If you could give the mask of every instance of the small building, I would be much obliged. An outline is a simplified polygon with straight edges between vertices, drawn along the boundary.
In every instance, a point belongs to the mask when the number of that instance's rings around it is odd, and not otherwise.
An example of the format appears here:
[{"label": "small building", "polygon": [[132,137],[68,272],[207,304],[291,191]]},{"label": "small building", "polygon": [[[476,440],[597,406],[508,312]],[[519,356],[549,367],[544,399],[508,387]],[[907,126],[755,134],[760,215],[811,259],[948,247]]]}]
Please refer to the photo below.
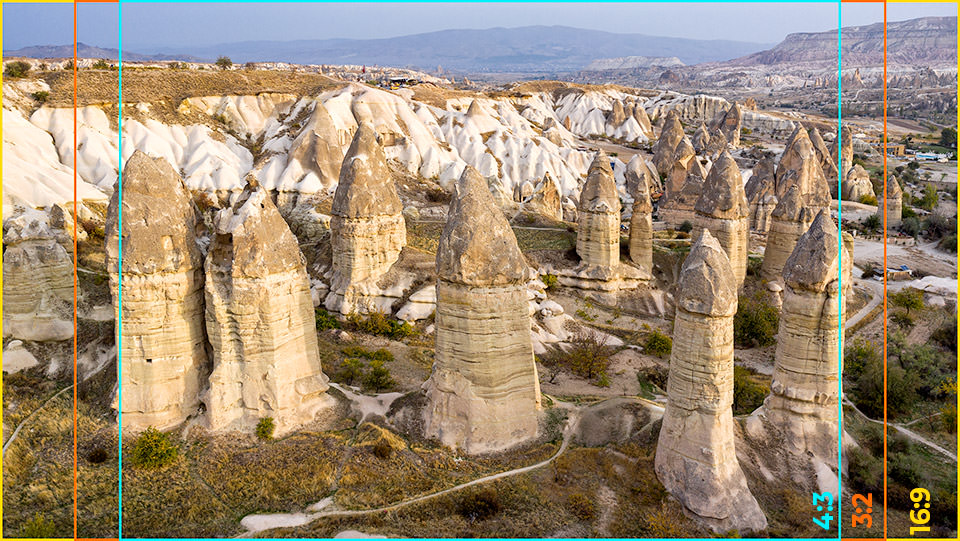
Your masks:
[{"label": "small building", "polygon": [[912,278],[912,270],[905,265],[902,265],[898,267],[888,267],[886,272],[888,280],[898,281],[909,280]]}]

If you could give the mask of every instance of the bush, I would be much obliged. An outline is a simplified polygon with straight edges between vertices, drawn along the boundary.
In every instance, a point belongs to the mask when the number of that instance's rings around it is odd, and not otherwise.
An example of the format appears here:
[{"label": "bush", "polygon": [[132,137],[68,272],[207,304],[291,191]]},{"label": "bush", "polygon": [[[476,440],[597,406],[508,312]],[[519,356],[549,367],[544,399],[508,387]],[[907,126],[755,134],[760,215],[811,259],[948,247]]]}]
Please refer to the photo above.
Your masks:
[{"label": "bush", "polygon": [[106,70],[111,69],[110,64],[104,59],[100,59],[92,65],[92,69],[102,70]]},{"label": "bush", "polygon": [[923,292],[915,288],[904,288],[897,292],[887,295],[890,301],[894,306],[905,309],[909,315],[911,310],[922,310],[924,307]]},{"label": "bush", "polygon": [[847,451],[848,469],[848,473],[847,480],[850,486],[855,491],[864,494],[871,493],[877,494],[883,492],[883,468],[882,461],[868,454],[862,449],[854,448]]},{"label": "bush", "polygon": [[364,316],[354,313],[349,316],[349,321],[360,331],[376,335],[384,336],[394,340],[400,340],[413,334],[415,329],[406,321],[392,320],[382,313],[378,312],[373,312]]},{"label": "bush", "polygon": [[748,369],[734,365],[734,388],[733,411],[734,415],[745,415],[750,413],[763,404],[764,399],[769,393],[769,387],[762,384],[754,380],[752,372]]},{"label": "bush", "polygon": [[350,385],[354,385],[356,381],[360,381],[363,375],[363,360],[351,357],[344,360],[333,374],[333,380],[338,383]]},{"label": "bush", "polygon": [[19,530],[19,537],[26,538],[51,538],[55,536],[56,530],[54,522],[50,519],[46,519],[42,513],[37,512],[32,519],[24,523]]},{"label": "bush", "polygon": [[882,222],[881,217],[877,214],[871,214],[871,215],[863,219],[862,223],[864,227],[869,231],[875,231],[879,230],[882,226]]},{"label": "bush", "polygon": [[457,504],[457,513],[470,522],[485,520],[494,516],[500,512],[501,507],[497,493],[492,487],[485,487],[478,490],[472,491],[461,497]]},{"label": "bush", "polygon": [[652,333],[648,334],[643,344],[644,352],[662,358],[668,356],[672,350],[672,339],[659,331],[655,329]]},{"label": "bush", "polygon": [[372,451],[374,455],[378,458],[383,459],[389,459],[393,454],[393,447],[387,441],[383,440],[378,440],[372,447]]},{"label": "bush", "polygon": [[902,205],[901,216],[902,219],[914,218],[917,217],[917,214],[909,204],[906,204],[906,194],[904,197],[904,204]]},{"label": "bush", "polygon": [[388,350],[381,348],[373,351],[357,346],[344,347],[342,351],[348,357],[352,357],[363,358],[371,361],[390,362],[394,361],[394,355]]},{"label": "bush", "polygon": [[900,227],[900,231],[907,235],[914,237],[917,237],[922,230],[922,226],[920,220],[915,217],[909,217],[903,219]]},{"label": "bush", "polygon": [[226,56],[221,56],[216,60],[215,65],[222,70],[225,70],[232,67],[233,64],[231,59]]},{"label": "bush", "polygon": [[907,330],[911,329],[915,324],[913,317],[907,312],[901,311],[897,311],[890,316],[890,320],[897,325],[902,329]]},{"label": "bush", "polygon": [[266,417],[259,419],[255,429],[256,436],[259,440],[268,441],[272,439],[275,428],[275,424],[273,418],[269,417]]},{"label": "bush", "polygon": [[4,77],[13,78],[20,78],[25,77],[32,67],[25,61],[15,61],[5,64]]},{"label": "bush", "polygon": [[572,514],[579,519],[583,521],[588,521],[594,519],[596,515],[596,505],[587,496],[582,493],[577,492],[569,495],[567,500],[568,506]]},{"label": "bush", "polygon": [[49,97],[49,91],[38,91],[32,93],[31,96],[34,100],[41,104],[47,102]]},{"label": "bush", "polygon": [[558,287],[558,277],[553,274],[544,274],[540,276],[540,280],[544,283],[546,290],[552,290]]},{"label": "bush", "polygon": [[747,261],[746,276],[760,276],[760,273],[763,259],[758,257],[749,257]]},{"label": "bush", "polygon": [[872,265],[869,265],[863,272],[861,276],[862,279],[868,279],[882,274],[876,270]]},{"label": "bush", "polygon": [[939,197],[936,188],[931,184],[927,184],[924,189],[924,195],[918,200],[914,199],[915,206],[924,209],[931,212],[935,206],[936,207],[939,201]]},{"label": "bush", "polygon": [[326,310],[319,307],[315,309],[315,318],[317,331],[322,331],[330,329],[339,329],[341,326],[340,322],[337,317],[331,314]]},{"label": "bush", "polygon": [[574,374],[589,379],[599,379],[601,375],[606,375],[606,370],[609,365],[610,359],[615,349],[607,345],[607,337],[593,331],[578,331],[570,341],[570,346],[564,354],[566,364]]},{"label": "bush", "polygon": [[685,233],[689,233],[691,232],[693,228],[693,223],[688,220],[686,220],[679,226],[678,231]]},{"label": "bush", "polygon": [[87,456],[87,460],[93,464],[97,464],[105,462],[109,458],[107,451],[101,447],[97,447],[90,452]]},{"label": "bush", "polygon": [[953,314],[949,320],[932,333],[931,338],[937,343],[946,349],[952,351],[957,351],[957,315]]},{"label": "bush", "polygon": [[942,238],[938,245],[939,248],[945,251],[952,253],[957,253],[957,234],[953,233]]},{"label": "bush", "polygon": [[734,338],[737,345],[743,347],[762,347],[775,343],[774,337],[778,331],[779,321],[779,313],[776,308],[769,304],[761,293],[757,293],[752,299],[744,296],[739,297],[738,309],[734,318]]},{"label": "bush", "polygon": [[877,206],[878,204],[877,198],[875,196],[868,194],[863,194],[859,199],[859,203],[866,205]]},{"label": "bush", "polygon": [[379,392],[392,388],[396,384],[395,380],[391,377],[389,370],[385,367],[382,360],[375,360],[370,362],[370,369],[363,379],[363,387],[368,390]]},{"label": "bush", "polygon": [[178,454],[178,450],[170,436],[152,427],[148,427],[136,440],[133,451],[132,458],[133,465],[145,469],[156,469],[164,467],[174,462]]}]

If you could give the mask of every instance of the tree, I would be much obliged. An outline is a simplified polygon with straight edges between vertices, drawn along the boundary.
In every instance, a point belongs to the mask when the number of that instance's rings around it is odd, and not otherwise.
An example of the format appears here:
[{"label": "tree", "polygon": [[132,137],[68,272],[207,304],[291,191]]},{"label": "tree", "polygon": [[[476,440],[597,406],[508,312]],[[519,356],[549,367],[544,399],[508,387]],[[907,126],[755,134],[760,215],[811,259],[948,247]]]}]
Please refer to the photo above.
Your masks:
[{"label": "tree", "polygon": [[905,288],[889,295],[890,302],[898,307],[905,309],[909,315],[911,310],[922,310],[924,307],[923,292],[914,288]]},{"label": "tree", "polygon": [[11,78],[20,78],[25,77],[32,67],[27,62],[21,61],[14,61],[6,64],[4,71],[4,76]]},{"label": "tree", "polygon": [[940,141],[940,145],[949,148],[956,148],[957,144],[957,133],[956,129],[948,127],[943,129],[941,133]]},{"label": "tree", "polygon": [[215,65],[222,70],[225,70],[231,68],[233,64],[231,59],[226,56],[221,56],[216,60]]}]

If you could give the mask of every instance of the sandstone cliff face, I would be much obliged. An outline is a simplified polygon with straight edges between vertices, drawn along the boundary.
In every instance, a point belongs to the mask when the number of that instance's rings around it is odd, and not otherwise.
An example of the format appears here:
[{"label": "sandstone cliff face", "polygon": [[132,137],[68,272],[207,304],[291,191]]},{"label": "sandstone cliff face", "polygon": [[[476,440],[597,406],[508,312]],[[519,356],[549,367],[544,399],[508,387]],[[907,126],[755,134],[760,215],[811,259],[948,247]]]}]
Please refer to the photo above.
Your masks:
[{"label": "sandstone cliff face", "polygon": [[531,321],[525,285],[529,271],[506,219],[495,206],[486,184],[476,171],[468,166],[456,185],[448,220],[438,245],[437,258],[436,355],[431,376],[423,386],[428,402],[424,415],[426,436],[437,438],[446,445],[462,449],[469,453],[481,453],[505,449],[536,436],[540,395],[531,339]]},{"label": "sandstone cliff face", "polygon": [[282,434],[312,419],[325,402],[327,379],[321,370],[313,306],[304,258],[294,237],[264,188],[251,179],[232,205],[219,211],[215,219],[214,239],[206,259],[206,326],[213,356],[213,370],[205,400],[209,425],[214,430],[252,431],[261,417],[274,418],[277,434]]},{"label": "sandstone cliff face", "polygon": [[693,246],[682,267],[678,287],[676,320],[667,391],[668,397],[655,458],[655,472],[665,488],[704,524],[719,533],[735,529],[743,533],[766,528],[766,519],[748,488],[734,449],[734,423],[732,413],[733,389],[733,316],[737,308],[737,290],[726,253],[709,231],[705,231]]},{"label": "sandstone cliff face", "polygon": [[886,208],[885,210],[886,214],[884,218],[884,207],[883,202],[879,205],[877,213],[884,221],[885,227],[889,229],[897,227],[901,224],[902,218],[902,191],[898,182],[894,175],[890,174],[887,179],[886,186],[885,202]]},{"label": "sandstone cliff face", "polygon": [[377,141],[376,134],[370,124],[364,123],[359,126],[344,160],[332,205],[331,240],[333,255],[333,273],[330,293],[326,300],[326,308],[344,313],[377,311],[383,308],[378,298],[381,292],[377,282],[397,260],[406,242],[406,232],[401,203],[382,149]]},{"label": "sandstone cliff face", "polygon": [[876,197],[873,186],[868,173],[863,167],[858,164],[849,169],[842,186],[842,195],[844,200],[857,201],[864,197]]},{"label": "sandstone cliff face", "polygon": [[19,207],[3,222],[3,337],[33,341],[46,341],[67,340],[73,336],[73,260],[70,252],[58,241],[61,237],[51,225],[49,216],[42,211]]},{"label": "sandstone cliff face", "polygon": [[741,174],[736,163],[728,152],[724,152],[711,169],[704,184],[702,193],[695,206],[696,216],[692,236],[695,240],[704,230],[709,230],[727,253],[735,283],[739,287],[745,279],[747,258],[749,247],[749,209],[744,192]]},{"label": "sandstone cliff face", "polygon": [[831,195],[829,185],[821,167],[819,159],[807,132],[802,126],[798,126],[787,142],[775,174],[775,191],[778,199],[783,197],[792,185],[797,185],[800,191],[800,196],[806,206],[826,208],[830,205]]},{"label": "sandstone cliff face", "polygon": [[[209,366],[205,349],[203,256],[197,244],[197,231],[203,225],[200,215],[180,177],[165,159],[149,157],[138,150],[126,163],[122,177],[123,215],[122,270],[120,266],[119,237],[120,190],[115,191],[108,208],[106,227],[106,252],[111,292],[122,339],[120,340],[122,400],[120,404],[124,430],[141,430],[151,426],[161,429],[172,428],[198,412],[200,391]],[[122,310],[117,294],[122,274]]]},{"label": "sandstone cliff face", "polygon": [[675,110],[670,110],[665,116],[661,132],[659,137],[653,148],[653,161],[659,173],[665,174],[669,171],[673,164],[675,151],[677,146],[684,137],[683,129],[678,114]]},{"label": "sandstone cliff face", "polygon": [[602,269],[611,269],[619,263],[620,218],[621,204],[607,154],[600,152],[595,158],[589,169],[587,178],[580,196],[580,204],[578,208],[579,224],[576,249],[584,264]]},{"label": "sandstone cliff face", "polygon": [[783,270],[787,260],[793,252],[799,238],[805,233],[820,209],[805,207],[803,203],[797,187],[793,186],[779,202],[771,217],[771,223],[763,261],[761,265],[761,276],[768,281],[781,281]]},{"label": "sandstone cliff face", "polygon": [[768,431],[776,431],[783,435],[776,440],[782,442],[790,462],[794,478],[805,487],[811,484],[810,473],[817,461],[837,470],[837,441],[839,349],[839,322],[845,318],[845,296],[840,289],[840,273],[843,268],[843,282],[850,282],[851,257],[845,247],[840,251],[836,225],[825,211],[821,211],[805,234],[800,238],[783,271],[785,286],[771,391],[763,406],[753,416],[764,421]]},{"label": "sandstone cliff face", "polygon": [[642,177],[636,172],[632,172],[628,164],[627,177],[636,176],[635,187],[631,194],[634,200],[629,228],[629,253],[631,261],[638,267],[652,276],[653,269],[652,250],[653,241],[652,206],[647,178]]}]

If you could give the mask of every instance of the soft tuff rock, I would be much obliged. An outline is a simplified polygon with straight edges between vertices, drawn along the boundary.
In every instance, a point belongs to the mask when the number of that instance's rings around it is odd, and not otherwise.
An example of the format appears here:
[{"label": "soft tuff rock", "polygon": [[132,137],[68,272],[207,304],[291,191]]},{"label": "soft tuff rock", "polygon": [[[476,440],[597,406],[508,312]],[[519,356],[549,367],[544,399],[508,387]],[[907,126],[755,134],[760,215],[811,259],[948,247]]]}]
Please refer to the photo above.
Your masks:
[{"label": "soft tuff rock", "polygon": [[[123,430],[139,431],[150,426],[160,429],[175,427],[199,411],[202,383],[210,370],[205,349],[203,256],[197,244],[198,229],[203,226],[200,215],[179,175],[164,158],[152,158],[137,150],[126,163],[122,177],[123,254],[121,270],[119,247],[120,190],[115,190],[108,207],[106,227],[106,252],[111,294],[118,323],[117,330],[122,336],[120,343],[122,397],[115,397],[115,406],[122,412]],[[117,294],[122,276],[122,308]]]},{"label": "soft tuff rock", "polygon": [[901,223],[902,219],[902,190],[897,180],[892,173],[888,177],[886,182],[885,205],[879,205],[877,212],[887,229],[897,228]]},{"label": "soft tuff rock", "polygon": [[556,183],[548,173],[545,173],[543,178],[530,198],[525,205],[529,210],[535,213],[540,214],[554,220],[559,221],[563,221],[562,197]]},{"label": "soft tuff rock", "polygon": [[710,140],[710,135],[705,125],[702,122],[693,135],[691,142],[697,154],[701,154],[705,151]]},{"label": "soft tuff rock", "polygon": [[855,201],[859,201],[865,197],[876,197],[872,183],[870,179],[869,174],[863,167],[858,164],[850,169],[842,185],[842,195],[844,200]]},{"label": "soft tuff rock", "polygon": [[685,506],[697,519],[716,532],[739,531],[743,533],[763,530],[768,522],[750,491],[736,456],[732,409],[733,395],[733,317],[737,307],[737,287],[725,252],[709,232],[705,230],[692,248],[682,267],[677,290],[677,311],[667,390],[668,397],[655,458],[655,472],[665,488]]},{"label": "soft tuff rock", "polygon": [[73,337],[73,264],[71,253],[59,242],[61,235],[50,225],[50,218],[44,211],[19,207],[3,222],[3,337],[34,341],[50,341],[65,340]]},{"label": "soft tuff rock", "polygon": [[209,426],[215,430],[251,431],[262,417],[274,418],[277,434],[283,434],[311,420],[326,401],[327,379],[321,369],[312,299],[303,256],[295,238],[266,192],[251,178],[247,186],[230,206],[219,211],[215,219],[214,239],[206,258],[206,326],[213,356],[213,369],[206,398]]},{"label": "soft tuff rock", "polygon": [[727,253],[737,288],[743,283],[746,275],[747,256],[749,248],[749,209],[744,193],[742,177],[736,163],[728,152],[724,152],[711,169],[704,184],[702,192],[695,206],[696,216],[692,238],[696,239],[704,230],[709,230]]},{"label": "soft tuff rock", "polygon": [[742,124],[742,117],[739,104],[735,103],[716,120],[713,128],[722,133],[727,143],[733,147],[739,147]]},{"label": "soft tuff rock", "polygon": [[383,152],[373,128],[366,122],[359,126],[344,160],[332,205],[331,240],[333,255],[333,273],[330,292],[325,303],[328,309],[344,313],[382,311],[384,302],[380,297],[385,293],[377,283],[397,260],[406,242],[406,229],[400,200]]},{"label": "soft tuff rock", "polygon": [[[652,249],[653,241],[652,206],[650,195],[650,190],[647,178],[631,170],[629,164],[627,170],[628,186],[631,175],[637,177],[634,183],[634,190],[630,193],[634,200],[629,227],[629,253],[631,261],[638,267],[651,276],[653,271]],[[646,167],[642,167],[644,171],[648,171]],[[631,165],[635,162],[631,160]]]},{"label": "soft tuff rock", "polygon": [[807,231],[820,209],[807,207],[803,205],[797,186],[791,186],[790,190],[779,202],[771,217],[771,223],[763,261],[761,265],[761,277],[769,281],[779,281],[786,262],[793,252],[799,238]]},{"label": "soft tuff rock", "polygon": [[814,126],[809,133],[810,139],[820,163],[822,171],[830,183],[832,183],[831,190],[831,195],[836,194],[836,185],[838,177],[837,162],[833,160],[831,153],[824,141],[818,129]]},{"label": "soft tuff rock", "polygon": [[830,187],[821,167],[819,159],[807,132],[802,126],[798,126],[787,142],[776,171],[774,181],[776,194],[779,199],[783,197],[792,185],[797,185],[800,191],[800,195],[805,205],[811,207],[827,208],[831,200]]},{"label": "soft tuff rock", "polygon": [[659,137],[653,148],[653,162],[658,172],[664,173],[669,171],[673,165],[674,161],[674,156],[677,146],[684,137],[683,129],[678,114],[675,110],[670,110],[665,116],[662,129]]},{"label": "soft tuff rock", "polygon": [[853,135],[850,127],[844,126],[841,130],[841,136],[839,141],[835,140],[831,148],[831,161],[836,164],[839,159],[840,167],[839,173],[844,178],[853,166],[853,156],[854,152],[853,145]]},{"label": "soft tuff rock", "polygon": [[684,136],[678,144],[670,168],[666,170],[667,178],[664,194],[659,203],[658,207],[660,220],[677,229],[685,221],[693,222],[695,214],[694,207],[702,191],[703,183],[706,176],[702,166],[696,156],[693,147],[688,138]]},{"label": "soft tuff rock", "polygon": [[585,264],[598,267],[611,269],[619,263],[620,214],[621,205],[609,159],[604,153],[599,152],[589,168],[587,179],[582,190],[578,207],[579,219],[579,227],[577,237],[577,252]]},{"label": "soft tuff rock", "polygon": [[755,166],[751,176],[744,189],[749,208],[749,223],[751,230],[764,235],[768,232],[770,224],[770,216],[778,201],[774,187],[775,163],[772,156],[765,156]]},{"label": "soft tuff rock", "polygon": [[531,338],[531,322],[526,285],[530,273],[507,221],[494,204],[486,184],[475,169],[468,166],[456,184],[448,220],[440,239],[437,252],[436,354],[432,374],[423,387],[428,403],[424,415],[426,436],[437,438],[446,445],[462,449],[469,453],[481,453],[505,449],[537,436],[540,394]]},{"label": "soft tuff rock", "polygon": [[787,454],[795,482],[816,490],[817,484],[811,481],[811,471],[816,471],[817,462],[828,465],[837,472],[837,442],[839,347],[839,322],[844,319],[845,298],[840,288],[839,274],[843,268],[844,281],[850,281],[851,258],[846,249],[839,246],[836,225],[825,211],[821,211],[805,234],[801,237],[786,264],[783,274],[785,286],[771,390],[762,407],[752,415],[763,420],[768,432],[781,434],[776,439],[782,443]]}]

